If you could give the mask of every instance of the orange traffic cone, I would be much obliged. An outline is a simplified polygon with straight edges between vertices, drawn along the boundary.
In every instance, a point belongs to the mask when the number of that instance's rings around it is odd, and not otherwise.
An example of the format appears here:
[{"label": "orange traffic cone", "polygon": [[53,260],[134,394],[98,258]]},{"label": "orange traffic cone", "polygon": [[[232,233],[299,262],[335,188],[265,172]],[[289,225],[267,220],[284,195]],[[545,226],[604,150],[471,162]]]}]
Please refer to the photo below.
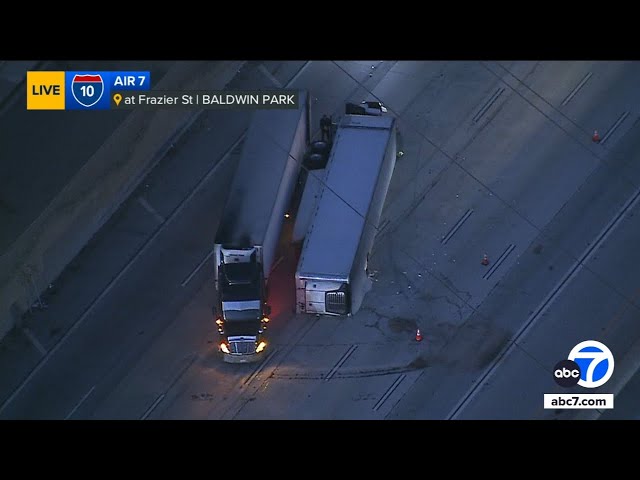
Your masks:
[{"label": "orange traffic cone", "polygon": [[487,266],[489,263],[488,255],[486,254],[485,253],[481,261],[481,263],[482,265]]},{"label": "orange traffic cone", "polygon": [[422,341],[422,335],[419,328],[416,332],[416,336],[415,338],[418,342]]},{"label": "orange traffic cone", "polygon": [[597,130],[594,130],[594,132],[592,138],[593,142],[600,142],[600,136]]}]

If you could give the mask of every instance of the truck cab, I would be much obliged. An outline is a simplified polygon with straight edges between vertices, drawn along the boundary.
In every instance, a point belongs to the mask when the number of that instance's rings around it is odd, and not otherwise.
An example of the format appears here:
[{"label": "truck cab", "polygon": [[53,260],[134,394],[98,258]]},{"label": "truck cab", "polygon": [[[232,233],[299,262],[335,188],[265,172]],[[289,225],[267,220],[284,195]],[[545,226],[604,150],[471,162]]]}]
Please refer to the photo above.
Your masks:
[{"label": "truck cab", "polygon": [[310,142],[310,114],[308,93],[300,90],[298,109],[258,109],[253,114],[246,133],[221,220],[216,233],[214,248],[214,277],[216,286],[215,321],[221,338],[218,347],[225,362],[242,363],[260,360],[268,346],[264,332],[269,321],[270,309],[267,303],[267,286],[277,258],[288,210],[301,168],[301,161]]},{"label": "truck cab", "polygon": [[264,335],[269,320],[270,308],[262,299],[266,298],[266,288],[262,270],[262,265],[258,258],[259,250],[255,248],[241,250],[221,248],[218,250],[217,281],[218,300],[214,310],[215,320],[220,338],[219,349],[225,361],[231,363],[245,363],[259,360],[267,345]]}]

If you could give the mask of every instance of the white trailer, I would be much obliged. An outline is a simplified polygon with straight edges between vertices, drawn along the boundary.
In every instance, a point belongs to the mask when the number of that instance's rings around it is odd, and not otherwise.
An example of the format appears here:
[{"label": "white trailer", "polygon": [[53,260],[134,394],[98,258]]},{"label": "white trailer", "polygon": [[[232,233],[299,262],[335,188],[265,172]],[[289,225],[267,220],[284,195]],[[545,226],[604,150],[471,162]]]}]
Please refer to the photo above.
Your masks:
[{"label": "white trailer", "polygon": [[334,138],[323,187],[315,208],[303,245],[295,277],[296,289],[296,312],[303,313],[338,315],[351,315],[357,312],[371,283],[367,273],[367,265],[396,161],[396,123],[394,117],[348,114],[341,119]]}]

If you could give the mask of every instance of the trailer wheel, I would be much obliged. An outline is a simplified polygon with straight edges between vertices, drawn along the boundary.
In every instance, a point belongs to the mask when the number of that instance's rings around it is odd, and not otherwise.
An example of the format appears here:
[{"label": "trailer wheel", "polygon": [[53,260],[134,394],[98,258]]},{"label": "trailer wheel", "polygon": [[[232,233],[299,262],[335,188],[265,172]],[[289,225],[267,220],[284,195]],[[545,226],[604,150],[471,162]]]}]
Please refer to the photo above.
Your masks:
[{"label": "trailer wheel", "polygon": [[311,153],[327,154],[330,148],[329,143],[325,141],[321,140],[317,141],[316,141],[311,144]]},{"label": "trailer wheel", "polygon": [[308,158],[308,170],[315,170],[325,168],[328,161],[328,157],[324,154],[318,153],[312,153]]}]

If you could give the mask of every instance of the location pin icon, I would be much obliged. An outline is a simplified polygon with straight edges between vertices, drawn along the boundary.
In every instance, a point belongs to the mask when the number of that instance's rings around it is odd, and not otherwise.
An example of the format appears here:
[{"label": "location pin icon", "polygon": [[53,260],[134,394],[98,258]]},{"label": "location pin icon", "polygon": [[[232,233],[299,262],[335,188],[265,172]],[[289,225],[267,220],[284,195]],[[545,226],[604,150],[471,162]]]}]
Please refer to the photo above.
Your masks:
[{"label": "location pin icon", "polygon": [[116,106],[118,106],[122,99],[122,95],[120,94],[115,94],[113,97],[114,102],[115,100]]}]

